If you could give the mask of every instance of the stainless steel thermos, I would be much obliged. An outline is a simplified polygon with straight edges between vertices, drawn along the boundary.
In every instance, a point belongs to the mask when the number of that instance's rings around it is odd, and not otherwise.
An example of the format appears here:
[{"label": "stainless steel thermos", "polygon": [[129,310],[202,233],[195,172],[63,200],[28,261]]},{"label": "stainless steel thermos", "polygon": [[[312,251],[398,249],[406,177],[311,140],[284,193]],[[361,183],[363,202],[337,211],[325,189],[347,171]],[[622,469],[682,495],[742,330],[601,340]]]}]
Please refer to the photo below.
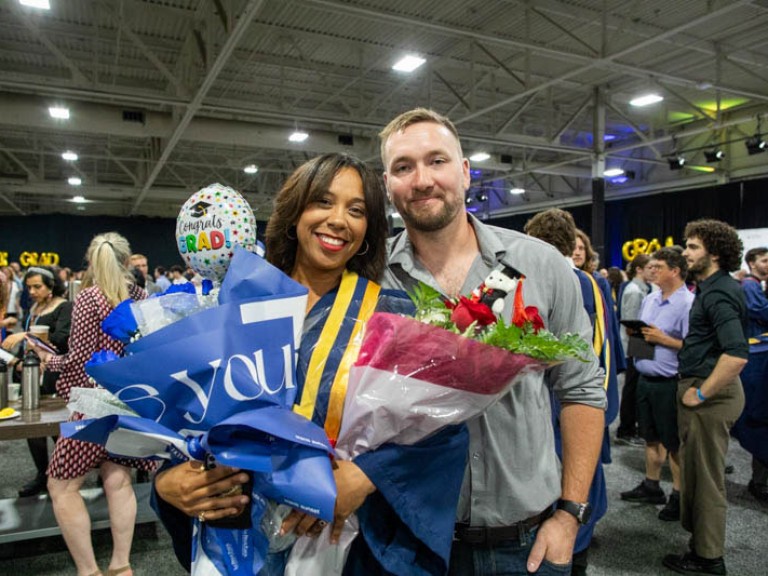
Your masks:
[{"label": "stainless steel thermos", "polygon": [[22,367],[21,389],[22,397],[22,409],[26,410],[30,410],[39,408],[40,394],[40,359],[34,351],[28,350],[23,358]]}]

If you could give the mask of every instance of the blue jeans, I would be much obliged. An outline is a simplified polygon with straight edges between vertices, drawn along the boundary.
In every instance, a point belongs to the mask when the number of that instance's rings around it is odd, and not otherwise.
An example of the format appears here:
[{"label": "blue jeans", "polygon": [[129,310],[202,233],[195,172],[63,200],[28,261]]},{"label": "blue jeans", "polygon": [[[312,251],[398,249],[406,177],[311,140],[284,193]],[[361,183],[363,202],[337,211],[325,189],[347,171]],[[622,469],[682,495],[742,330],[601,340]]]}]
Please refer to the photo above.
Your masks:
[{"label": "blue jeans", "polygon": [[[517,541],[502,542],[492,547],[480,545],[475,546],[466,544],[459,541],[454,541],[451,552],[449,576],[528,576],[527,563],[528,556],[535,540],[535,531],[531,531],[529,541],[526,545],[520,545]],[[563,576],[571,574],[571,564],[563,565],[554,564],[544,560],[535,574],[545,576]]]}]

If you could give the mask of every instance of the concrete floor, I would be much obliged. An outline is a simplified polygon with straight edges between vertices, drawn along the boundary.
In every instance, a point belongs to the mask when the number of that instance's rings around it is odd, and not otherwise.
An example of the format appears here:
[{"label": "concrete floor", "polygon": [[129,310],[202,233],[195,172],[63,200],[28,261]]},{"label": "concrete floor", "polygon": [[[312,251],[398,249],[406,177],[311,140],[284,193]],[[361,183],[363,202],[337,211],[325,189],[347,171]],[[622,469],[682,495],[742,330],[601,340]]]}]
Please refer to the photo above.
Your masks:
[{"label": "concrete floor", "polygon": [[[688,537],[678,523],[662,522],[655,517],[660,507],[622,502],[619,497],[620,492],[634,487],[643,476],[644,462],[643,449],[635,447],[615,446],[613,454],[615,462],[606,468],[610,505],[609,511],[596,528],[596,538],[591,555],[590,576],[673,574],[660,565],[661,558],[667,553],[685,551]],[[768,505],[758,503],[745,491],[751,469],[750,456],[736,444],[732,442],[727,461],[735,466],[735,472],[726,478],[729,504],[726,560],[729,574],[741,576],[763,576],[768,574],[768,539],[765,532],[768,527]],[[27,576],[47,576],[76,574],[61,537],[51,537],[28,542],[0,545],[0,575]],[[180,576],[186,573],[177,564],[171,550],[170,539],[161,526],[152,531],[150,524],[139,527],[133,546],[132,562],[136,576],[147,575]],[[33,466],[24,441],[0,442],[0,498],[14,497],[17,488],[33,475]],[[109,561],[110,539],[109,531],[100,531],[94,535],[97,558],[103,568]],[[668,491],[671,485],[667,476],[662,486]]]}]

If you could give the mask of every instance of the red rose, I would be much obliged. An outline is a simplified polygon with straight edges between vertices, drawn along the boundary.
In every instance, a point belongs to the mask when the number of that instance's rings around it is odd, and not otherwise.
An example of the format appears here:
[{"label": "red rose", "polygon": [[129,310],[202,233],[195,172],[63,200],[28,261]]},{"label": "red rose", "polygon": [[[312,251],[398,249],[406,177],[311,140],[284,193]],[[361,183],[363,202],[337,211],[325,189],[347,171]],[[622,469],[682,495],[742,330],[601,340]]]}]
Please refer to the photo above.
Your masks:
[{"label": "red rose", "polygon": [[486,326],[494,323],[498,320],[492,310],[486,305],[479,302],[475,302],[461,295],[458,303],[452,306],[451,320],[463,333],[474,321],[479,326]]},{"label": "red rose", "polygon": [[529,306],[525,308],[525,313],[527,317],[529,322],[531,322],[534,333],[538,333],[539,331],[545,327],[543,321],[536,306]]}]

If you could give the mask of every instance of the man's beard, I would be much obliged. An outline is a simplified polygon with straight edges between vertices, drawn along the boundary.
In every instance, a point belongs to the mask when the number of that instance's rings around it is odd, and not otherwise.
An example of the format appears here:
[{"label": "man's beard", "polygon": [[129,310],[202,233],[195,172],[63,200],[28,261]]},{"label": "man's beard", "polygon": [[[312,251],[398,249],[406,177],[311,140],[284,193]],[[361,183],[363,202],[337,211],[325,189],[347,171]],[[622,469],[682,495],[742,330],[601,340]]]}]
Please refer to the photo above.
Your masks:
[{"label": "man's beard", "polygon": [[462,207],[460,203],[451,203],[444,200],[441,208],[437,213],[415,214],[405,209],[398,210],[407,228],[422,232],[434,232],[443,229],[451,222]]},{"label": "man's beard", "polygon": [[710,255],[707,254],[689,266],[689,274],[690,274],[697,278],[701,277],[705,273],[711,268],[712,262]]}]

